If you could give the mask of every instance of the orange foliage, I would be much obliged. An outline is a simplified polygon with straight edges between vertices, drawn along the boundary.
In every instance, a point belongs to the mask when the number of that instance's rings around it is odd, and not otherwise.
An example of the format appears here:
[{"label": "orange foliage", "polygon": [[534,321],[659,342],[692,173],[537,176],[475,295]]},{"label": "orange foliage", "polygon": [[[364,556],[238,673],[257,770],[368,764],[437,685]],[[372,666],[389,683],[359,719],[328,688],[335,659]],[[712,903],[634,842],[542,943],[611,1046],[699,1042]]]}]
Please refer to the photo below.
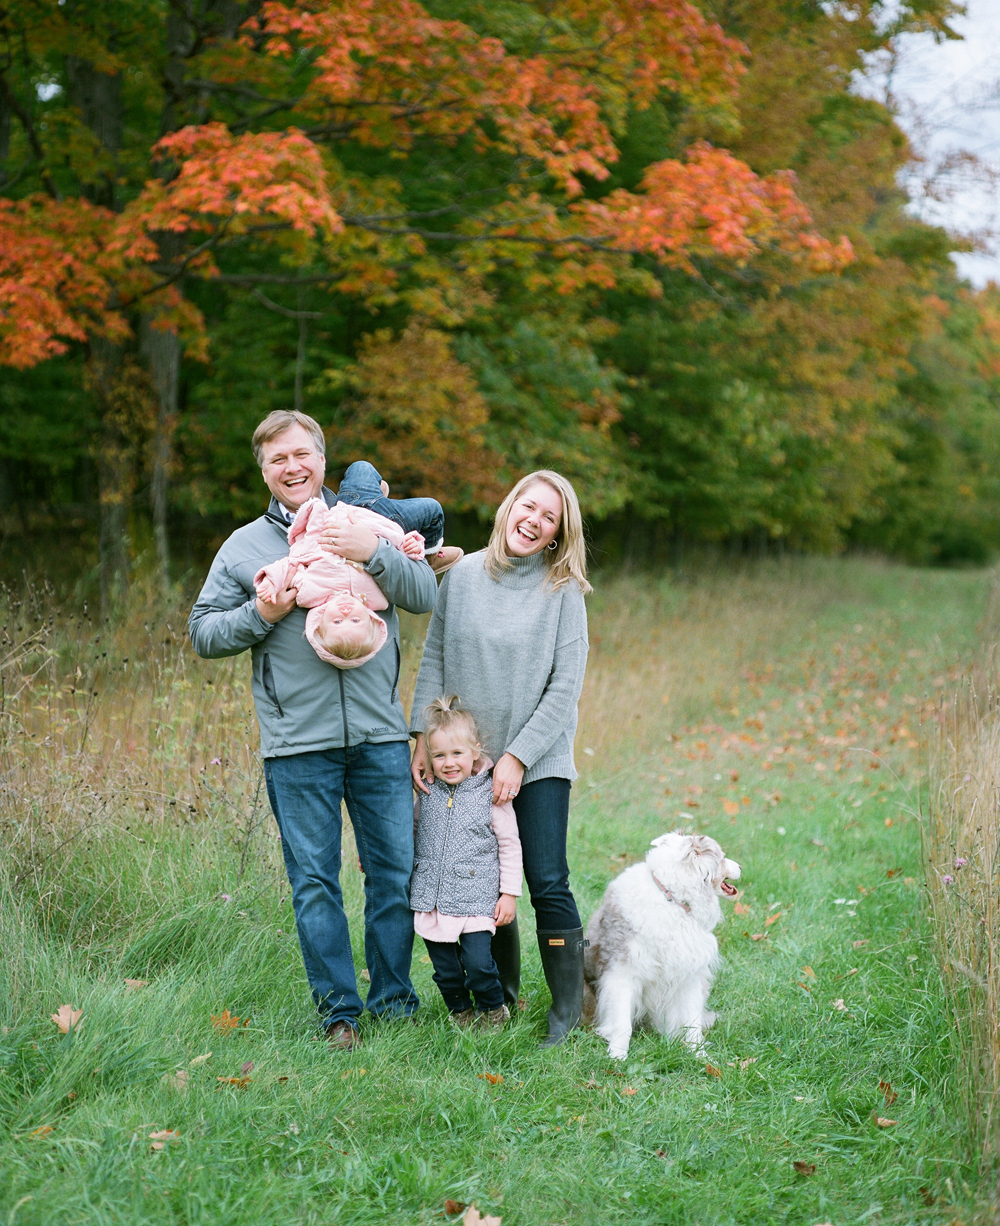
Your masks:
[{"label": "orange foliage", "polygon": [[396,340],[386,328],[363,339],[357,364],[344,380],[357,391],[345,426],[336,426],[331,442],[343,456],[369,455],[378,459],[379,468],[397,494],[437,497],[442,474],[447,472],[450,504],[459,508],[498,502],[504,492],[505,482],[496,472],[501,459],[486,446],[482,433],[488,417],[487,406],[470,371],[452,354],[449,336],[417,320]]}]

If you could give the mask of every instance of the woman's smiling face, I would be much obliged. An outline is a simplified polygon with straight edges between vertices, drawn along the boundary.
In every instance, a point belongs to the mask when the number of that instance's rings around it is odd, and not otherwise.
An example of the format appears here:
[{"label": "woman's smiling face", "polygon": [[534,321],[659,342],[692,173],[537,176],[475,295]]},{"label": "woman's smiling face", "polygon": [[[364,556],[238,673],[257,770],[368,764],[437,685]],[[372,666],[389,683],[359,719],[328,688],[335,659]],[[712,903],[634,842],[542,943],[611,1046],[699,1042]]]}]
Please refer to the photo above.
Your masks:
[{"label": "woman's smiling face", "polygon": [[548,546],[556,537],[560,527],[562,515],[562,497],[554,488],[544,481],[538,481],[527,487],[515,501],[508,515],[505,531],[506,552],[511,556],[526,557],[535,554]]}]

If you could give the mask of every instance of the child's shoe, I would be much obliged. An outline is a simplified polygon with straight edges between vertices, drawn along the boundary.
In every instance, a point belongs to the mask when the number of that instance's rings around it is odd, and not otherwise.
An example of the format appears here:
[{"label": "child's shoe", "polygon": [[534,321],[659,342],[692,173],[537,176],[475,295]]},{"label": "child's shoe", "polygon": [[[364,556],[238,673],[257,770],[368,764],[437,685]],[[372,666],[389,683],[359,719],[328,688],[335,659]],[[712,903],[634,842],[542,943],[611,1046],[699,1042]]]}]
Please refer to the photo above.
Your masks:
[{"label": "child's shoe", "polygon": [[464,550],[458,547],[450,546],[444,546],[436,552],[427,554],[426,559],[436,576],[440,576],[457,564],[464,555]]},{"label": "child's shoe", "polygon": [[448,1019],[450,1023],[460,1028],[465,1029],[470,1028],[476,1021],[476,1012],[474,1008],[470,1007],[462,1011],[450,1013]]},{"label": "child's shoe", "polygon": [[479,1012],[475,1017],[474,1028],[478,1030],[501,1029],[510,1021],[510,1012],[508,1006],[505,1004],[495,1009]]}]

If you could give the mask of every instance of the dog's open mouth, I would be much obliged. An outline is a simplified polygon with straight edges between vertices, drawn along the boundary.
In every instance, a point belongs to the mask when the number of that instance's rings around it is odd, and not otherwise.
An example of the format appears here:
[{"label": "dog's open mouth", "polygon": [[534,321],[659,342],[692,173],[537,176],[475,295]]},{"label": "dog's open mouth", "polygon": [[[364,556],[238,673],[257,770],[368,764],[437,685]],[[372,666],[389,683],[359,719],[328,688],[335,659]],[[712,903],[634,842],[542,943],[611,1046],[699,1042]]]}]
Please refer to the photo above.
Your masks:
[{"label": "dog's open mouth", "polygon": [[727,896],[736,896],[738,892],[737,888],[728,881],[724,879],[721,885],[722,893]]}]

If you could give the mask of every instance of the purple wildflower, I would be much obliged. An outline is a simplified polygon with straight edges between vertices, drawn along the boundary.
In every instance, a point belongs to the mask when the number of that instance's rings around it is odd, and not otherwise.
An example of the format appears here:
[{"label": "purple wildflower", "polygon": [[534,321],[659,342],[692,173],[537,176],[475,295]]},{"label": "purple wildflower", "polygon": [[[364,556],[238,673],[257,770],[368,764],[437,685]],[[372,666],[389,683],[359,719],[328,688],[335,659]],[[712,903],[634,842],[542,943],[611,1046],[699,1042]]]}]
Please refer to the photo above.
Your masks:
[{"label": "purple wildflower", "polygon": [[955,879],[952,875],[948,874],[943,874],[941,878],[942,883],[947,886],[953,883]]},{"label": "purple wildflower", "polygon": [[231,896],[227,894],[223,893],[221,896],[222,900],[227,902],[231,902],[232,900]]},{"label": "purple wildflower", "polygon": [[220,757],[216,757],[211,760],[211,765],[221,765],[222,761]]},{"label": "purple wildflower", "polygon": [[968,864],[967,858],[963,857],[956,857],[954,863],[954,867],[957,869],[964,867]]}]

